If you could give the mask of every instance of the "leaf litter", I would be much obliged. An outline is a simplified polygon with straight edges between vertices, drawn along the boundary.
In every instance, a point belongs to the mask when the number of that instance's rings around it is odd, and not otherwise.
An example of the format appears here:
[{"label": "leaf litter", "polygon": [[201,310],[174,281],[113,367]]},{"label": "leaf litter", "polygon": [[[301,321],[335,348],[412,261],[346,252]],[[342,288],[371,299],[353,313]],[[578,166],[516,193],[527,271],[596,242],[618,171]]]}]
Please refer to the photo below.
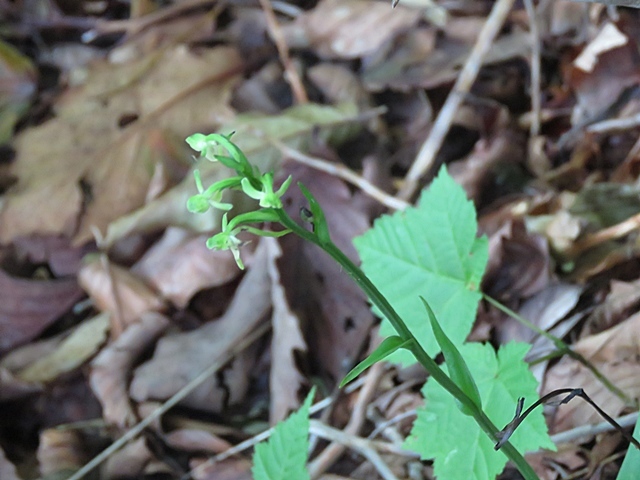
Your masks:
[{"label": "leaf litter", "polygon": [[[3,32],[0,76],[7,85],[0,106],[0,449],[0,477],[24,479],[72,473],[160,405],[263,324],[271,325],[271,333],[236,355],[131,444],[107,462],[99,477],[178,478],[194,467],[193,478],[250,478],[248,455],[213,462],[209,459],[297,410],[312,384],[320,384],[325,396],[376,342],[377,324],[364,297],[341,271],[320,252],[293,238],[252,242],[244,251],[249,271],[240,273],[228,252],[209,252],[204,246],[205,236],[219,228],[220,216],[193,216],[185,210],[186,199],[194,193],[191,154],[183,139],[196,131],[231,133],[253,163],[284,178],[290,173],[307,185],[325,208],[335,242],[357,261],[351,239],[367,231],[375,210],[352,185],[286,158],[278,141],[331,167],[332,161],[360,173],[375,169],[377,184],[393,194],[409,168],[486,23],[490,4],[404,1],[393,11],[387,2],[321,2],[276,4],[275,26],[257,6],[229,4],[207,13],[204,1],[189,11],[178,4],[155,7],[133,1],[131,11],[83,2],[34,24],[24,6],[11,6],[12,26]],[[543,393],[559,388],[581,387],[614,418],[636,410],[640,395],[638,353],[638,226],[640,19],[635,9],[605,10],[600,5],[558,0],[537,8],[539,39],[532,35],[525,7],[516,4],[482,62],[475,83],[464,96],[438,156],[475,202],[481,231],[488,235],[489,263],[481,287],[538,326],[562,338],[618,389],[614,391],[574,357],[550,358],[533,367]],[[410,433],[409,415],[423,401],[415,386],[424,383],[423,374],[393,367],[377,379],[367,419],[348,435],[365,437],[375,431],[397,448]],[[553,452],[544,449],[529,457],[541,478],[558,478],[558,471],[585,478],[597,470],[601,478],[615,478],[627,445],[618,435],[581,431]],[[412,469],[427,479],[446,471],[442,465],[387,453],[383,457],[390,469],[346,454],[332,459],[327,472],[357,478],[405,478]],[[550,344],[481,302],[473,334],[505,352],[515,340],[533,343],[532,352],[551,352]],[[544,412],[550,432],[567,434],[601,420],[580,400]],[[340,394],[321,420],[340,429],[351,421],[360,393]],[[310,102],[298,105],[288,83],[291,73],[271,41],[281,35]],[[532,85],[533,41],[543,46],[542,83]],[[507,422],[517,394],[491,400]],[[200,164],[206,183],[229,174],[216,166]],[[287,207],[295,216],[304,202],[292,187]],[[543,99],[539,113],[532,109],[531,96],[538,91]],[[239,212],[253,207],[248,200],[234,196]],[[82,34],[97,41],[89,48],[76,42]],[[436,392],[425,411],[442,408]],[[537,137],[527,137],[535,121],[541,126]],[[416,446],[434,451],[445,442]],[[73,47],[84,48],[82,56],[68,56]]]}]

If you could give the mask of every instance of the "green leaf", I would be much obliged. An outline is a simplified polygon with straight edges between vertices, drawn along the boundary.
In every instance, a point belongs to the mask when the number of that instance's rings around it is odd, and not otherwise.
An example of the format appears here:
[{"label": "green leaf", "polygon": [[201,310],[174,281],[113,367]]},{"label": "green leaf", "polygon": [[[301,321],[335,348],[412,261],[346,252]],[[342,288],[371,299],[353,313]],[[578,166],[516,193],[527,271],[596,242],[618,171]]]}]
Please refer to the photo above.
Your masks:
[{"label": "green leaf", "polygon": [[[620,470],[617,477],[617,480],[634,480],[638,478],[638,472],[640,472],[640,450],[631,445],[630,445],[626,454]],[[634,429],[633,436],[636,438],[640,438],[640,421],[637,421]]]},{"label": "green leaf", "polygon": [[301,191],[309,203],[309,209],[311,213],[311,217],[307,220],[312,222],[314,228],[314,232],[321,244],[326,244],[331,242],[328,226],[324,213],[320,205],[311,193],[302,183],[298,182],[298,186]]},{"label": "green leaf", "polygon": [[[403,446],[420,454],[423,459],[434,459],[435,476],[440,480],[485,480],[495,478],[503,469],[508,459],[503,452],[494,450],[494,443],[481,429],[472,417],[464,415],[456,406],[450,394],[434,381],[428,381],[422,391],[427,403],[419,411],[411,433]],[[538,398],[536,391],[537,383],[523,359],[531,345],[520,343],[510,343],[501,347],[497,354],[490,345],[473,343],[462,345],[459,349],[477,384],[486,415],[497,425],[502,426],[512,420],[515,406],[519,397],[525,397],[526,407]],[[547,429],[541,409],[536,409],[519,427],[510,440],[520,452],[532,451],[542,448],[556,450],[547,433]]]},{"label": "green leaf", "polygon": [[[470,332],[481,296],[478,290],[488,258],[488,244],[486,238],[476,238],[477,226],[475,207],[467,199],[463,189],[454,182],[443,167],[429,189],[423,192],[418,207],[377,219],[373,228],[354,241],[361,258],[363,270],[393,306],[426,351],[432,356],[438,353],[439,348],[429,323],[424,321],[419,295],[423,295],[435,313],[447,337],[456,345],[460,345]],[[415,361],[409,352],[396,352],[392,357],[393,361],[409,364]],[[396,333],[385,319],[379,332],[383,337]]]},{"label": "green leaf", "polygon": [[388,356],[399,349],[407,347],[410,341],[404,341],[400,336],[392,336],[384,339],[381,343],[368,357],[353,368],[344,378],[340,384],[340,389],[356,378],[364,371],[376,363],[383,360]]},{"label": "green leaf", "polygon": [[[446,335],[440,326],[432,310],[426,300],[421,296],[420,298],[423,303],[428,315],[433,332],[444,356],[450,378],[475,404],[478,408],[482,409],[482,403],[478,388],[461,353]],[[470,410],[456,399],[459,409],[466,415],[473,415]]]},{"label": "green leaf", "polygon": [[252,472],[254,480],[285,480],[289,479],[306,480],[310,478],[306,468],[309,446],[309,410],[315,394],[315,386],[309,393],[300,409],[283,421],[278,423],[268,441],[256,445],[254,453]]}]

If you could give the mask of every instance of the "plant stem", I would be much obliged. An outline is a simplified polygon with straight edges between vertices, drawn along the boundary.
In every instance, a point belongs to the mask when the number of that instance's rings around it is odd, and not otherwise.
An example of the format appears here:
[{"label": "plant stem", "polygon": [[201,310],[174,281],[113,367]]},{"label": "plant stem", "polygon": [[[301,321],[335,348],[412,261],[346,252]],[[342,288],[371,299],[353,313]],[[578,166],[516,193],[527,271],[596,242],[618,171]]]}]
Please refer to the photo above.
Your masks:
[{"label": "plant stem", "polygon": [[[333,242],[320,242],[315,234],[301,227],[284,210],[280,209],[277,211],[281,224],[300,237],[317,245],[330,255],[349,275],[365,293],[369,299],[389,321],[402,339],[410,342],[410,349],[417,360],[437,382],[459,401],[468,408],[477,423],[493,442],[498,440],[496,435],[499,430],[485,414],[449,377],[427,353],[422,347],[392,306],[372,282],[368,278],[361,269],[350,260]],[[507,442],[503,445],[502,450],[515,465],[526,480],[540,480],[535,472],[513,445]]]}]

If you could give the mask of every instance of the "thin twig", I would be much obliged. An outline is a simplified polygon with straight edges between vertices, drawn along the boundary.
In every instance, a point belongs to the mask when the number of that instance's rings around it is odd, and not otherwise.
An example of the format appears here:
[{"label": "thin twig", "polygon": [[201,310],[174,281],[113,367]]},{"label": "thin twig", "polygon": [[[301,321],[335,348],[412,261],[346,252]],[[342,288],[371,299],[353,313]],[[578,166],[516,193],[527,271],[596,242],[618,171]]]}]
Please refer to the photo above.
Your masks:
[{"label": "thin twig", "polygon": [[271,327],[270,323],[265,323],[259,326],[237,344],[225,353],[184,387],[170,398],[161,406],[133,427],[117,440],[71,476],[66,480],[79,480],[89,473],[131,440],[138,436],[143,430],[159,418],[171,408],[176,405],[216,372],[223,366],[267,332]]},{"label": "thin twig", "polygon": [[[349,421],[344,429],[345,433],[351,435],[358,435],[366,419],[366,408],[376,392],[379,382],[384,372],[385,368],[383,363],[380,362],[373,365],[369,370],[364,386],[360,391]],[[341,456],[345,449],[344,445],[337,442],[333,442],[328,446],[309,464],[308,469],[312,479],[316,479],[323,473]]]},{"label": "thin twig", "polygon": [[629,117],[605,120],[589,125],[586,129],[588,132],[601,134],[622,132],[628,130],[639,127],[640,125],[640,113]]},{"label": "thin twig", "polygon": [[270,139],[268,140],[286,156],[302,164],[338,177],[354,185],[359,188],[365,193],[387,207],[394,210],[403,210],[411,204],[390,195],[369,182],[361,176],[357,174],[343,165],[328,162],[319,158],[310,156],[288,146],[282,142],[276,139]]},{"label": "thin twig", "polygon": [[466,93],[468,93],[474,82],[482,65],[482,60],[491,47],[513,5],[514,0],[497,0],[493,7],[463,68],[445,102],[426,140],[423,144],[414,162],[406,176],[402,187],[396,196],[401,199],[407,201],[412,197],[418,187],[418,182],[423,175],[433,169],[436,156],[452,123],[454,116]]},{"label": "thin twig", "polygon": [[289,49],[271,4],[270,0],[259,0],[261,6],[265,15],[269,33],[277,48],[280,59],[285,71],[284,77],[290,86],[297,104],[303,104],[308,103],[308,97],[300,77],[291,60],[289,53]]},{"label": "thin twig", "polygon": [[531,38],[531,97],[532,117],[530,128],[530,136],[535,137],[539,134],[541,119],[541,63],[540,42],[536,8],[531,0],[524,0],[525,9],[529,18],[529,30]]},{"label": "thin twig", "polygon": [[[551,440],[557,445],[568,443],[583,437],[592,437],[600,433],[611,431],[616,429],[609,422],[605,421],[594,425],[583,425],[551,436]],[[639,413],[635,412],[616,418],[615,420],[621,427],[626,428],[633,426],[637,422]]]}]

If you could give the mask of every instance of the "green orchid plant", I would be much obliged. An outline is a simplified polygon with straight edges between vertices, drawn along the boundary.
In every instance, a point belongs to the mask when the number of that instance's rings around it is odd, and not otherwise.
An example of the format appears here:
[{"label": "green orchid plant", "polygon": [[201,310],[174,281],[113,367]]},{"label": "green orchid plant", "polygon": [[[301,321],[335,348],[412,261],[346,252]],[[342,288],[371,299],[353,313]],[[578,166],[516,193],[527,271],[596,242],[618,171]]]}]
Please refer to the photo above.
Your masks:
[{"label": "green orchid plant", "polygon": [[[462,356],[440,328],[433,312],[427,302],[422,298],[428,319],[434,327],[434,332],[448,364],[449,375],[426,352],[389,302],[358,266],[353,263],[332,241],[322,208],[310,192],[301,183],[297,184],[309,204],[300,207],[300,215],[306,226],[301,226],[283,208],[282,198],[293,180],[289,177],[276,190],[273,172],[263,173],[250,163],[241,150],[231,140],[231,135],[213,134],[206,135],[198,133],[188,137],[187,143],[209,161],[218,162],[235,171],[235,176],[219,181],[204,189],[199,171],[193,172],[198,193],[189,199],[187,206],[191,212],[204,213],[211,208],[225,211],[221,224],[221,231],[207,240],[207,246],[212,249],[231,251],[240,269],[245,268],[239,252],[244,242],[237,236],[244,231],[259,236],[280,237],[289,233],[293,233],[321,248],[332,257],[366,294],[371,302],[391,323],[398,334],[389,337],[366,359],[358,365],[348,374],[343,383],[351,380],[375,362],[382,360],[399,349],[408,349],[435,381],[439,383],[453,396],[462,412],[473,418],[487,435],[494,441],[500,441],[502,450],[518,469],[526,480],[531,480],[539,478],[524,458],[500,432],[483,411],[478,392],[478,388]],[[249,197],[258,201],[258,209],[228,218],[232,205],[222,201],[224,190],[242,190]],[[264,224],[276,224],[280,230],[266,229]]]}]

